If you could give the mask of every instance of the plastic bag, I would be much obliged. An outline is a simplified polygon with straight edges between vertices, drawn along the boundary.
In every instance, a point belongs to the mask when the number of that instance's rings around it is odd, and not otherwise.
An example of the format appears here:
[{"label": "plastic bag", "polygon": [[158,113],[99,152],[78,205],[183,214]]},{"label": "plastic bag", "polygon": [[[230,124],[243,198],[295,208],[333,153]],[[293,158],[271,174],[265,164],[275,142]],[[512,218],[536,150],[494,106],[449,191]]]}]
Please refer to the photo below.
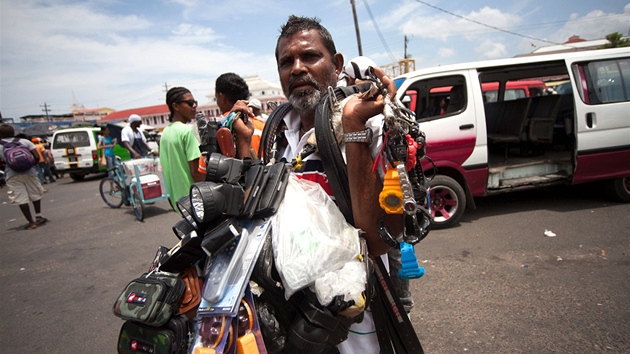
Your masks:
[{"label": "plastic bag", "polygon": [[272,221],[272,242],[276,267],[282,279],[287,299],[294,293],[312,284],[319,278],[330,272],[343,268],[345,264],[357,258],[360,252],[359,231],[347,223],[336,205],[319,184],[307,180],[299,179],[293,174],[289,178],[285,197]]},{"label": "plastic bag", "polygon": [[106,157],[104,154],[99,158],[98,162],[98,166],[107,166],[107,162]]},{"label": "plastic bag", "polygon": [[364,306],[362,294],[365,289],[365,285],[367,280],[367,276],[364,264],[358,258],[345,264],[342,269],[329,272],[322,277],[317,279],[311,288],[315,293],[320,304],[326,306],[330,304],[335,296],[339,295],[343,295],[343,300],[347,302],[353,301],[356,306],[360,308]]}]

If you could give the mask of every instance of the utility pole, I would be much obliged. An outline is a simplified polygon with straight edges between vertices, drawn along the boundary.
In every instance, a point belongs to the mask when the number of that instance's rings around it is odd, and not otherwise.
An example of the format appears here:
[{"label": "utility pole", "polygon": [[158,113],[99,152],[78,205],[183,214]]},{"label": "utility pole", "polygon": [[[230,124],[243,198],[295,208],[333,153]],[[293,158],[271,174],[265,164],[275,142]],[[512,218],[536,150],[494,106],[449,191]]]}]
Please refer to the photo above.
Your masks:
[{"label": "utility pole", "polygon": [[45,108],[41,110],[46,113],[46,121],[50,123],[49,112],[51,110],[45,101],[45,104],[42,106],[41,104],[40,107],[44,107]]},{"label": "utility pole", "polygon": [[164,92],[168,92],[168,88],[169,89],[167,84],[165,81],[164,85],[165,89],[164,88]]},{"label": "utility pole", "polygon": [[360,35],[357,17],[356,11],[355,4],[354,0],[350,0],[352,7],[353,14],[355,27],[356,34],[358,47],[358,52],[359,56],[362,56],[362,49]]},{"label": "utility pole", "polygon": [[408,58],[407,53],[407,47],[408,39],[406,35],[404,37],[404,57],[402,58],[406,59]]}]

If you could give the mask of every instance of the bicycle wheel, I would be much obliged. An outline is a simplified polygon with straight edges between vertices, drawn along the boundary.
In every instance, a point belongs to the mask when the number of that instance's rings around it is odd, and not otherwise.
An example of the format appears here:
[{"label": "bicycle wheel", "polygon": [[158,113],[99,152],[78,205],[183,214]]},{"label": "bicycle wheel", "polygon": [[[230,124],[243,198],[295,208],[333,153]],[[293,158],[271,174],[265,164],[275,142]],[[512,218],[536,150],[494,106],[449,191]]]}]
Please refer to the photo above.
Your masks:
[{"label": "bicycle wheel", "polygon": [[144,209],[142,201],[140,198],[139,194],[135,191],[132,196],[132,201],[133,205],[134,213],[136,217],[139,221],[143,221],[144,217]]},{"label": "bicycle wheel", "polygon": [[112,179],[108,177],[102,180],[99,187],[100,194],[105,203],[112,208],[118,208],[122,205],[123,201],[123,189],[118,181]]}]

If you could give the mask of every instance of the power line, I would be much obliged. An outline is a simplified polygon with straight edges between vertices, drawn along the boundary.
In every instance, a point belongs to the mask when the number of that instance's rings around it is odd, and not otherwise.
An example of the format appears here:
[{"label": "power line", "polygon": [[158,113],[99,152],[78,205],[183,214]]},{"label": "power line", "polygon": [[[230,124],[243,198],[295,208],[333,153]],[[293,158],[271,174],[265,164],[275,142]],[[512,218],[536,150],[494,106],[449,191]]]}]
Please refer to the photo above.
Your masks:
[{"label": "power line", "polygon": [[521,34],[507,30],[494,26],[489,25],[454,13],[425,2],[420,0],[415,0],[422,4],[448,14],[455,17],[489,28],[502,32],[525,38],[557,45],[565,45],[567,44],[558,43],[547,40],[542,39]]},{"label": "power line", "polygon": [[389,48],[373,16],[370,8],[366,0],[362,0],[367,10],[373,24],[380,38],[382,43],[389,55],[393,62],[397,62],[398,60],[392,53]]}]

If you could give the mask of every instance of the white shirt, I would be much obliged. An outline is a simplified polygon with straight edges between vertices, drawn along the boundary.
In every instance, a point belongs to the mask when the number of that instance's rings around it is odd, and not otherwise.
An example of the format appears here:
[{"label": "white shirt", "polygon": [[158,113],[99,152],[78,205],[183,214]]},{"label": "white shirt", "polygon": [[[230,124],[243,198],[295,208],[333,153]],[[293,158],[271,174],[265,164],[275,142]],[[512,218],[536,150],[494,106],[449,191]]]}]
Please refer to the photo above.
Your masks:
[{"label": "white shirt", "polygon": [[146,145],[146,138],[143,133],[143,132],[139,127],[137,133],[133,131],[133,130],[129,124],[121,130],[121,141],[123,142],[127,141],[132,146],[133,146],[135,139],[140,138]]},{"label": "white shirt", "polygon": [[[336,346],[341,354],[376,354],[380,353],[380,347],[371,310],[368,306],[365,311],[364,318],[361,323],[355,323],[351,325],[347,340]],[[287,161],[291,161],[304,147],[310,135],[314,133],[314,129],[309,130],[300,139],[299,135],[300,131],[300,121],[298,113],[292,109],[284,118],[287,128],[285,134],[288,144],[282,155]],[[382,131],[383,115],[378,115],[371,118],[366,122],[366,127],[373,129],[373,140],[370,146],[373,158],[379,153],[382,143]],[[318,154],[312,154],[304,160],[319,160]],[[345,144],[341,144],[340,148],[344,159],[346,159]],[[388,267],[387,253],[381,256],[384,263]],[[382,179],[384,174],[379,167],[379,173]]]}]

